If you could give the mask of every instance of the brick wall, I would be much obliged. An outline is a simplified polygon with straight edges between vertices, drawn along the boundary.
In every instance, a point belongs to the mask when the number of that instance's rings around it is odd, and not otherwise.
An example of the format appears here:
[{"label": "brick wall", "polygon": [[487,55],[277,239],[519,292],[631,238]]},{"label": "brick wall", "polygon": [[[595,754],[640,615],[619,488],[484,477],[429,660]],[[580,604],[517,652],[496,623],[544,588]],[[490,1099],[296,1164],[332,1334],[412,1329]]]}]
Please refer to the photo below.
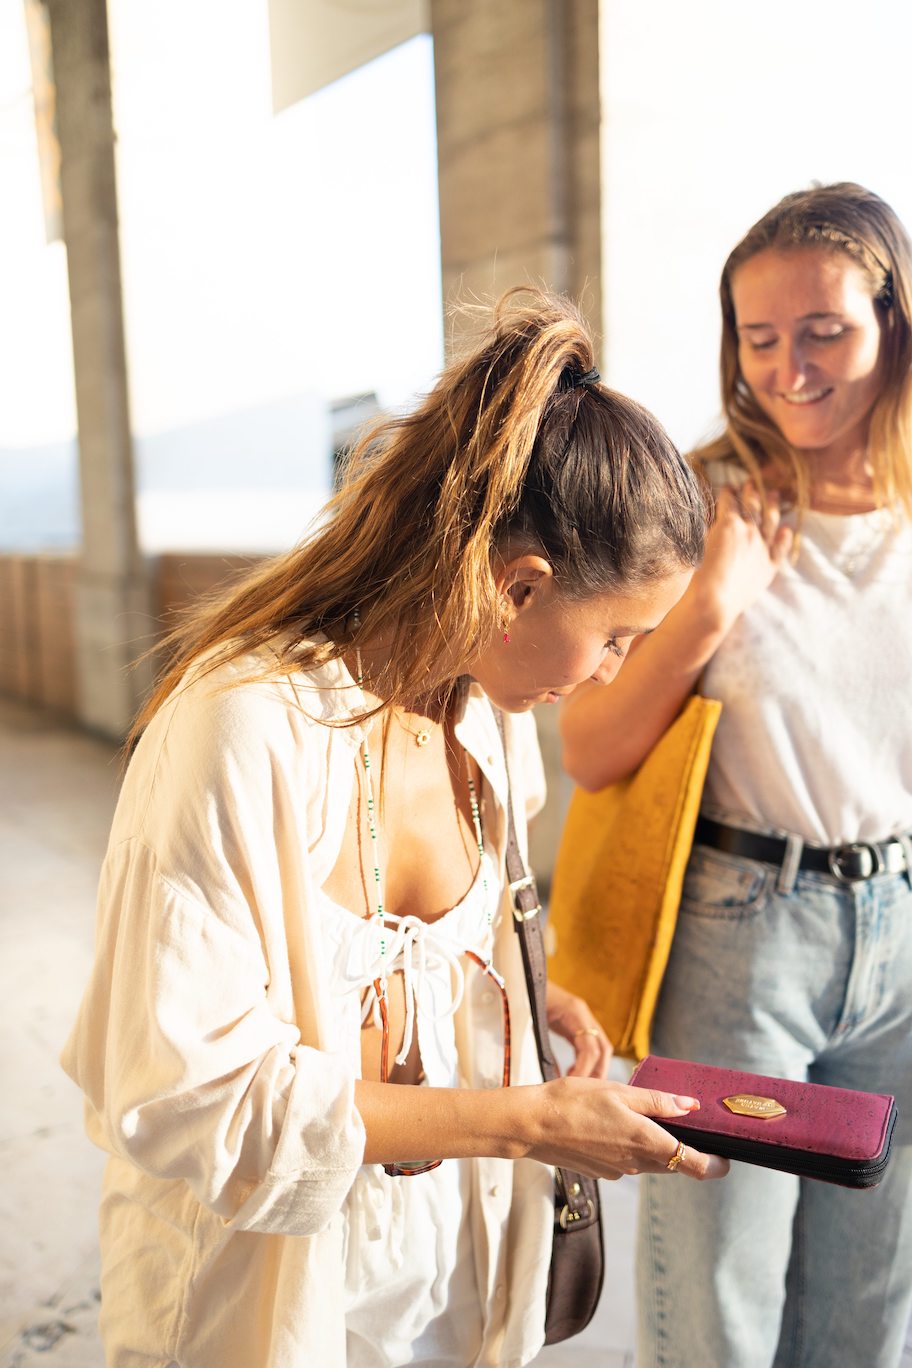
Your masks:
[{"label": "brick wall", "polygon": [[36,556],[14,555],[0,556],[0,692],[43,705],[66,714],[77,715],[78,703],[74,632],[74,606],[75,562],[72,557],[45,554]]},{"label": "brick wall", "polygon": [[173,553],[163,554],[156,559],[153,575],[153,610],[164,631],[173,623],[174,615],[191,604],[195,599],[240,576],[244,570],[258,563],[259,557],[234,554]]},{"label": "brick wall", "polygon": [[[35,703],[76,719],[79,714],[78,681],[75,651],[76,580],[79,562],[71,555],[24,555],[0,554],[0,693]],[[258,557],[175,552],[161,555],[150,562],[153,612],[163,631],[173,624],[175,611],[185,608],[198,596],[209,592],[257,561]]]}]

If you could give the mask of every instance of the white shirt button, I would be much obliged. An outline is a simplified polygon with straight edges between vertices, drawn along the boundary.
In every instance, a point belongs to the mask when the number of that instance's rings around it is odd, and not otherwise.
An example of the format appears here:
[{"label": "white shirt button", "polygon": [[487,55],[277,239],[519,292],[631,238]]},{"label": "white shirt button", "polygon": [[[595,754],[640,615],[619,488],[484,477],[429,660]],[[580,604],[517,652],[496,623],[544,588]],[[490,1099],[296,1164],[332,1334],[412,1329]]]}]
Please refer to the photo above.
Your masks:
[{"label": "white shirt button", "polygon": [[490,990],[485,990],[481,996],[481,1004],[488,1005],[494,1001],[494,993]]},{"label": "white shirt button", "polygon": [[494,1295],[496,1300],[501,1300],[505,1297],[506,1289],[504,1283],[498,1283],[495,1288]]},{"label": "white shirt button", "polygon": [[495,1185],[490,1188],[489,1193],[490,1197],[494,1198],[498,1197],[499,1193],[499,1185]]}]

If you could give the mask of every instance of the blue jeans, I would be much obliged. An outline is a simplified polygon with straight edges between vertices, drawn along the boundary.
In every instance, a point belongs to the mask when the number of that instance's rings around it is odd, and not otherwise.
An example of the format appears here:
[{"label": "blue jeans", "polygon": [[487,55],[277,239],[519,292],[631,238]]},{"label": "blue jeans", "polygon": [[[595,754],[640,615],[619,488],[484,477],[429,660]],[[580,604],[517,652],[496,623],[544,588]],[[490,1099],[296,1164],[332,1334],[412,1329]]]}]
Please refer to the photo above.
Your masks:
[{"label": "blue jeans", "polygon": [[702,1184],[680,1177],[651,1176],[642,1178],[637,1263],[639,1368],[898,1368],[912,1303],[912,895],[906,875],[886,875],[846,886],[825,875],[799,873],[791,893],[778,892],[776,868],[697,845],[688,867],[681,910],[653,1032],[654,1053],[774,1075],[896,1095],[899,1117],[887,1176],[877,1188],[858,1191],[735,1163],[725,1181]]}]

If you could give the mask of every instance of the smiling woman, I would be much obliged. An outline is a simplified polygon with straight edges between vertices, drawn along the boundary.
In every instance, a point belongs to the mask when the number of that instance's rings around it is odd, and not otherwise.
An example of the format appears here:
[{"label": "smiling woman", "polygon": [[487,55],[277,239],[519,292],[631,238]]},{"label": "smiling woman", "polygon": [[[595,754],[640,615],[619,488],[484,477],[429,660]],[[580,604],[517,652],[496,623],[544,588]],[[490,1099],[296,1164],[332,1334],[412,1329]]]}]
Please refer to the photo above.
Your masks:
[{"label": "smiling woman", "polygon": [[912,251],[906,232],[888,205],[864,188],[851,184],[836,184],[790,195],[760,220],[730,254],[719,285],[722,310],[722,397],[728,423],[724,436],[701,452],[704,462],[734,454],[763,490],[779,489],[799,506],[848,512],[896,501],[912,513]]},{"label": "smiling woman", "polygon": [[640,1209],[638,1350],[644,1362],[675,1368],[859,1368],[898,1368],[912,1304],[912,845],[912,518],[912,258],[908,236],[888,205],[861,186],[840,183],[791,194],[752,227],[725,264],[721,282],[723,435],[694,456],[713,488],[716,514],[703,563],[664,623],[638,647],[613,689],[580,691],[563,709],[566,764],[579,781],[596,788],[636,768],[694,689],[723,703],[652,1039],[655,1053],[767,1074],[896,1095],[903,1123],[893,1165],[879,1188],[862,1199],[818,1183],[738,1164],[730,1180],[692,1201],[689,1190],[644,1179]]},{"label": "smiling woman", "polygon": [[864,452],[871,412],[882,388],[880,319],[868,275],[845,251],[815,247],[770,247],[754,255],[733,273],[731,290],[737,325],[740,371],[755,401],[793,448],[814,451],[815,480],[842,483],[845,475],[862,473],[845,469]]}]

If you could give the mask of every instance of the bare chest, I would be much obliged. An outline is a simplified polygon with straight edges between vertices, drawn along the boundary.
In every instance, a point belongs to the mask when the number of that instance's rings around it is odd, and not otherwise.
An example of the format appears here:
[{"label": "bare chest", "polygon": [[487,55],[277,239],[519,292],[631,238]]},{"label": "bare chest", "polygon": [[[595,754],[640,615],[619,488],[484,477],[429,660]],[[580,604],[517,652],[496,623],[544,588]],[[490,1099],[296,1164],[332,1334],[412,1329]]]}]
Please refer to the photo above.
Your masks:
[{"label": "bare chest", "polygon": [[[473,787],[483,827],[485,813],[480,771],[461,746],[453,744],[438,727],[424,747],[416,746],[413,734],[390,728],[384,742],[379,735],[370,744],[370,788],[373,792],[373,812],[369,811],[368,782],[361,753],[355,759],[354,785],[337,862],[323,888],[332,899],[361,916],[375,913],[381,889],[385,911],[398,916],[412,915],[433,922],[465,897],[479,866],[479,840],[472,810]],[[376,841],[371,834],[372,819]]]}]

